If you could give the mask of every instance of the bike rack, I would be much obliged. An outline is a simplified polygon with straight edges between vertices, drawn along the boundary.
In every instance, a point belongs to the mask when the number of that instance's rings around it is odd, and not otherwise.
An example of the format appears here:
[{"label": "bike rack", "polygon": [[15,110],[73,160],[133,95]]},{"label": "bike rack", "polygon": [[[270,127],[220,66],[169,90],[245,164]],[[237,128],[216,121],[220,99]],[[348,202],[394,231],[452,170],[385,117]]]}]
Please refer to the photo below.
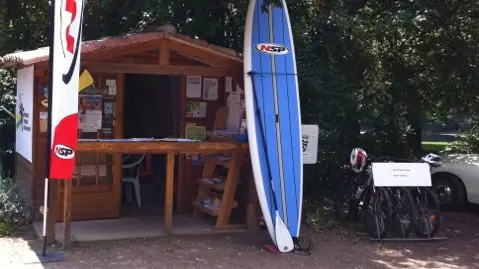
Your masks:
[{"label": "bike rack", "polygon": [[[405,232],[405,228],[402,222],[400,222],[401,224],[401,233],[402,237],[378,238],[369,237],[370,242],[371,241],[382,242],[425,242],[440,241],[444,241],[448,239],[447,237],[440,237],[436,236],[424,238],[413,235],[413,233],[407,234]],[[380,224],[377,222],[377,218],[375,218],[377,230],[377,233],[379,236],[380,232],[378,228]]]}]

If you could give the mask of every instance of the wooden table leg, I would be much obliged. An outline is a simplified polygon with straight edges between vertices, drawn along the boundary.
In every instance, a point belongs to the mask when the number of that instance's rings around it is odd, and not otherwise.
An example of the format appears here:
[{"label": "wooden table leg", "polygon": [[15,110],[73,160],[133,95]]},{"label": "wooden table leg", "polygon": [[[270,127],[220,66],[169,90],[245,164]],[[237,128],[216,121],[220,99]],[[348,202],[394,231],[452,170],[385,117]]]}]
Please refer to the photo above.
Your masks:
[{"label": "wooden table leg", "polygon": [[175,153],[168,153],[167,156],[166,174],[167,172],[166,181],[166,186],[165,203],[164,218],[164,222],[165,228],[168,233],[172,233],[173,204],[174,196],[173,192],[174,180],[174,163]]},{"label": "wooden table leg", "polygon": [[63,223],[63,249],[66,250],[70,250],[71,246],[71,216],[72,188],[72,179],[68,179],[64,181],[64,202]]}]

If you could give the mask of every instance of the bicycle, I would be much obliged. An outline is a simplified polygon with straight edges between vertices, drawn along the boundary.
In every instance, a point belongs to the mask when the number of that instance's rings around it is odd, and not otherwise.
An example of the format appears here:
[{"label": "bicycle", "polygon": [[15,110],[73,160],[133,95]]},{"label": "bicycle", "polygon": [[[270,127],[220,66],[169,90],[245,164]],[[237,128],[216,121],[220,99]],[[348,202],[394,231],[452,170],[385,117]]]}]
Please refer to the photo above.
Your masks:
[{"label": "bicycle", "polygon": [[387,188],[391,194],[393,206],[393,228],[395,233],[404,237],[408,237],[413,231],[415,227],[415,223],[418,217],[417,208],[416,210],[415,201],[411,193],[408,188],[402,187],[387,187]]},{"label": "bicycle", "polygon": [[[440,204],[437,196],[430,187],[408,187],[411,196],[408,200],[412,198],[414,203],[414,209],[412,209],[410,213],[414,221],[414,231],[417,236],[423,238],[431,238],[435,236],[439,228],[441,217]],[[429,154],[421,158],[421,161],[429,164],[430,168],[437,167],[441,165],[439,156],[433,154]],[[395,162],[418,162],[418,160],[413,160],[385,157],[388,159]]]},{"label": "bicycle", "polygon": [[[418,216],[417,210],[414,203],[415,203],[414,199],[411,193],[408,188],[404,187],[384,187],[389,193],[391,198],[392,208],[392,229],[395,233],[405,237],[409,236],[414,229],[416,220]],[[377,158],[373,157],[376,160],[383,162],[392,162],[392,158],[388,157]]]},{"label": "bicycle", "polygon": [[[373,159],[368,158],[366,166],[366,171],[357,174],[353,180],[346,179],[343,183],[340,189],[340,196],[334,205],[334,209],[338,218],[342,220],[359,219],[358,213],[360,208],[366,219],[364,220],[367,231],[371,237],[380,239],[385,237],[388,233],[391,226],[393,209],[391,199],[388,191],[383,187],[374,187],[371,164]],[[344,212],[342,206],[346,206],[348,209],[346,216],[343,216]],[[364,176],[367,176],[366,181],[362,180]],[[375,220],[371,220],[370,215]]]},{"label": "bicycle", "polygon": [[[417,209],[420,216],[418,219],[416,227],[416,235],[423,238],[431,238],[435,236],[439,228],[441,220],[441,216],[440,203],[438,198],[436,194],[430,187],[420,187],[413,189],[412,194],[415,200]],[[421,158],[421,161],[429,164],[431,171],[433,167],[439,167],[441,164],[441,158],[438,156],[433,154],[429,154]]]}]

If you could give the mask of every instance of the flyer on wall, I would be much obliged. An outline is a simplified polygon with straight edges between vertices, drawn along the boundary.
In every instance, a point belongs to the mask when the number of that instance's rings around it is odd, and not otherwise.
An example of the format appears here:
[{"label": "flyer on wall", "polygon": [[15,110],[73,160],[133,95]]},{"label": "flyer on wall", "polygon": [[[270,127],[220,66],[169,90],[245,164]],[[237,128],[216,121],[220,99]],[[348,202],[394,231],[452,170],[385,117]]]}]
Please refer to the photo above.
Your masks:
[{"label": "flyer on wall", "polygon": [[79,95],[79,124],[82,132],[95,132],[99,129],[101,129],[102,117],[103,112],[102,105],[102,95]]}]

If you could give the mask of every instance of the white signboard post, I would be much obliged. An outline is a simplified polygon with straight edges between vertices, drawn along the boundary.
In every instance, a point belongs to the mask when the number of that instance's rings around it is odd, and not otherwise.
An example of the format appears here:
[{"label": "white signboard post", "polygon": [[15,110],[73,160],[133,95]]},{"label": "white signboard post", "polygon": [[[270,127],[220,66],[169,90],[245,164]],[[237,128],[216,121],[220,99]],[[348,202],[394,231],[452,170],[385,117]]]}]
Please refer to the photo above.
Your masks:
[{"label": "white signboard post", "polygon": [[427,163],[372,163],[372,170],[374,181],[374,185],[378,187],[428,187],[432,186],[430,168]]},{"label": "white signboard post", "polygon": [[302,142],[303,160],[303,164],[313,164],[317,163],[318,140],[319,138],[319,129],[318,125],[302,125]]}]

